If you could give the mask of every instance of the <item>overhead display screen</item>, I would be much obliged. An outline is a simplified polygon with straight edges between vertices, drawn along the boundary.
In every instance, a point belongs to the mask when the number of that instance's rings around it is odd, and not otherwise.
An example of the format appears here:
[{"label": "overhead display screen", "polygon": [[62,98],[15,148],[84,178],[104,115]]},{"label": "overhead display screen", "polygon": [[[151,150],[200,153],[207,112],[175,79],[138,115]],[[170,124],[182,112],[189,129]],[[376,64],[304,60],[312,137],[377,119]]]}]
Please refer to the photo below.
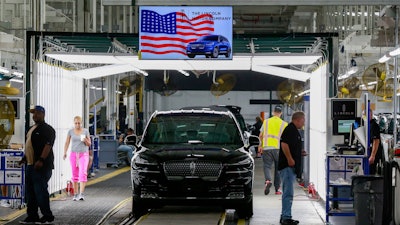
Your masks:
[{"label": "overhead display screen", "polygon": [[202,59],[232,59],[232,7],[209,7],[177,6],[170,7],[164,6],[140,6],[139,11],[139,59]]}]

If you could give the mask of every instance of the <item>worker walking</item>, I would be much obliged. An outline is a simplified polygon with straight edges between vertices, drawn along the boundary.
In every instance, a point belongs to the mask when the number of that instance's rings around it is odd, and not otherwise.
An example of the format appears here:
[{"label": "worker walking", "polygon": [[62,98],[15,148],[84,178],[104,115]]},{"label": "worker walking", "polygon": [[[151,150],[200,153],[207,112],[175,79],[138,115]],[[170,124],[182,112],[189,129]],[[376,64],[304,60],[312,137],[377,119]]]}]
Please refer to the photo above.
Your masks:
[{"label": "worker walking", "polygon": [[274,180],[275,194],[279,195],[282,194],[280,190],[280,177],[278,171],[278,164],[280,144],[280,138],[283,131],[288,123],[284,121],[280,118],[282,114],[282,107],[277,105],[274,109],[272,117],[268,119],[264,120],[263,124],[261,128],[259,137],[261,141],[260,144],[261,144],[258,148],[258,153],[262,155],[264,169],[265,183],[264,194],[267,195],[270,193],[270,189],[272,185],[272,180],[270,172],[273,164],[274,164]]}]

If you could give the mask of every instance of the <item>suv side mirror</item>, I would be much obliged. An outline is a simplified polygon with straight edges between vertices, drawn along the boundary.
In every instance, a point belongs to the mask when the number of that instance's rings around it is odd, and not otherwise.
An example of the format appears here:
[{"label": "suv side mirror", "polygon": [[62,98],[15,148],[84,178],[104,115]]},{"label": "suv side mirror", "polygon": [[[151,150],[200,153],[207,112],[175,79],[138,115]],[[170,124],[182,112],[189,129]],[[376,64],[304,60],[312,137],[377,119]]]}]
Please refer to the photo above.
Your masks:
[{"label": "suv side mirror", "polygon": [[260,144],[260,140],[259,137],[258,137],[254,135],[250,135],[249,138],[249,145],[252,146],[258,146]]}]

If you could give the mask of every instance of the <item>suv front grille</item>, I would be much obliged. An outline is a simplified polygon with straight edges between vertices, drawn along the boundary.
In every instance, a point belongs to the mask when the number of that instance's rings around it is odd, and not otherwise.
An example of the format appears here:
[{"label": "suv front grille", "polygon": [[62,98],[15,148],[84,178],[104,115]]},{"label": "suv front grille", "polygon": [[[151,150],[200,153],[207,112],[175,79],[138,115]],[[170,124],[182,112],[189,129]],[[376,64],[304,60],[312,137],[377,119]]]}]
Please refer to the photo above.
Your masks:
[{"label": "suv front grille", "polygon": [[168,180],[173,180],[177,177],[205,178],[212,180],[217,180],[220,174],[221,174],[222,166],[221,162],[212,161],[192,160],[182,160],[180,161],[169,161],[165,162],[163,166],[165,174]]}]

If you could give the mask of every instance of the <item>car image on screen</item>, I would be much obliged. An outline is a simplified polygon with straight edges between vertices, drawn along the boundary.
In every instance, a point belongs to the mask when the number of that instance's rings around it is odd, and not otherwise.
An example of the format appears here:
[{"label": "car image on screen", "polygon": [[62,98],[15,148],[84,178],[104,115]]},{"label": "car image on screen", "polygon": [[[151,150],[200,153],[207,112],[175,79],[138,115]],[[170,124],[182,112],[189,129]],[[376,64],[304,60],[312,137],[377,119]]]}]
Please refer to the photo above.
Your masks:
[{"label": "car image on screen", "polygon": [[204,55],[208,58],[218,58],[219,55],[225,55],[226,58],[229,58],[231,54],[231,46],[227,38],[221,35],[206,35],[208,36],[203,36],[198,39],[198,40],[194,42],[190,42],[187,46],[186,51],[187,55],[189,58],[193,58],[197,55]]}]

